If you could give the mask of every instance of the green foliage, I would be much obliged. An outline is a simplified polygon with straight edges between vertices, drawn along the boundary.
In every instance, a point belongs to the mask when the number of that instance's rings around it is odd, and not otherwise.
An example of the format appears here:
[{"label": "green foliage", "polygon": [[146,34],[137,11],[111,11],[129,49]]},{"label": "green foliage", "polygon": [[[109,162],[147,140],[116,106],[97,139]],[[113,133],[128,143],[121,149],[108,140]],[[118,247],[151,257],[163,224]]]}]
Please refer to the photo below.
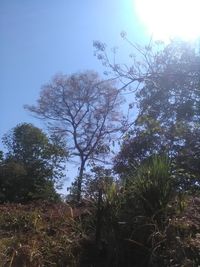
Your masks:
[{"label": "green foliage", "polygon": [[161,215],[160,213],[164,212],[168,204],[172,198],[174,189],[174,186],[171,174],[171,167],[168,158],[164,156],[162,157],[157,156],[153,156],[144,163],[128,178],[128,182],[129,190],[131,190],[133,195],[134,193],[144,209],[145,215],[152,216],[158,213]]},{"label": "green foliage", "polygon": [[6,146],[8,151],[0,166],[0,185],[1,183],[0,198],[0,202],[25,202],[37,199],[44,199],[55,200],[59,198],[55,190],[54,185],[64,176],[62,171],[67,154],[63,143],[54,137],[49,138],[38,128],[30,124],[23,123],[17,126],[10,131],[10,133],[4,136],[3,141],[4,145]]},{"label": "green foliage", "polygon": [[[174,171],[181,169],[188,174],[179,179],[179,189],[195,191],[199,186],[200,172],[200,132],[199,128],[200,112],[200,95],[199,90],[200,86],[199,82],[200,78],[200,57],[195,48],[190,43],[172,41],[171,43],[156,51],[156,53],[140,48],[142,58],[140,62],[142,66],[146,66],[148,71],[143,71],[136,73],[132,73],[133,79],[129,71],[125,72],[124,77],[133,81],[141,81],[135,96],[135,102],[137,100],[138,114],[134,123],[134,127],[129,131],[129,138],[125,139],[120,151],[115,160],[115,168],[117,172],[123,174],[134,166],[136,166],[152,155],[167,153],[175,165],[173,165]],[[136,63],[133,62],[132,71],[137,72]],[[142,74],[142,77],[137,76]]]},{"label": "green foliage", "polygon": [[2,162],[3,158],[3,153],[4,152],[0,151],[0,162]]},{"label": "green foliage", "polygon": [[83,190],[85,197],[92,199],[97,199],[98,197],[99,190],[101,189],[103,193],[106,191],[106,187],[107,188],[114,182],[114,178],[112,175],[112,170],[110,169],[104,168],[106,167],[94,165],[91,170],[91,173],[86,174],[84,181],[84,186]]}]

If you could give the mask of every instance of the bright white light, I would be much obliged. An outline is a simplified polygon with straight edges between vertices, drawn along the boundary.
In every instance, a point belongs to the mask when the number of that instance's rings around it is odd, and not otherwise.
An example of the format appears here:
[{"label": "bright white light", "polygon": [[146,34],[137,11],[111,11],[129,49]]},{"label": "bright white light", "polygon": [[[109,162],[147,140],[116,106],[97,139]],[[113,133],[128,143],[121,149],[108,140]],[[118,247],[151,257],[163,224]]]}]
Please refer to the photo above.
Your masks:
[{"label": "bright white light", "polygon": [[177,37],[188,40],[195,39],[200,37],[200,0],[135,0],[135,7],[138,15],[144,24],[150,34],[153,34],[154,39],[167,40],[170,38]]}]

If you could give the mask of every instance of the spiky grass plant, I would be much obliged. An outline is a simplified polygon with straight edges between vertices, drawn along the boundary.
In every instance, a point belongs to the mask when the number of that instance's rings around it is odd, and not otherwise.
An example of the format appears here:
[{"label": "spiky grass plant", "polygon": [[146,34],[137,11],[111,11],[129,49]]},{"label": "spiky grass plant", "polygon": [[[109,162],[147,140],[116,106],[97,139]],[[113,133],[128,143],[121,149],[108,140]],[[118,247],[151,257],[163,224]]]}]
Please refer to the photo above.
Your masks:
[{"label": "spiky grass plant", "polygon": [[172,197],[173,191],[173,179],[172,181],[170,162],[166,156],[159,156],[155,155],[139,167],[135,174],[132,175],[131,180],[132,180],[131,187],[132,192],[135,194],[144,209],[146,215],[151,216],[160,212],[163,212],[168,204]]}]

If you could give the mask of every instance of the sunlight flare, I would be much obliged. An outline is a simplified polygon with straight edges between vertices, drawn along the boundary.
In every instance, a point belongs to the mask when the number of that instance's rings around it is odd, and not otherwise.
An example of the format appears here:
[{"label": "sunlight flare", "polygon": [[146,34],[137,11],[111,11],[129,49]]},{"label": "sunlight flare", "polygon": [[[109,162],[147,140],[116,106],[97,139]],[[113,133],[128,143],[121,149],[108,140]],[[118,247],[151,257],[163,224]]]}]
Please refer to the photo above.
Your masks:
[{"label": "sunlight flare", "polygon": [[167,40],[170,38],[178,37],[187,40],[194,40],[200,36],[200,17],[199,13],[200,9],[200,0],[135,0],[135,5],[136,11],[139,17],[146,28],[149,34],[152,34],[154,39]]}]

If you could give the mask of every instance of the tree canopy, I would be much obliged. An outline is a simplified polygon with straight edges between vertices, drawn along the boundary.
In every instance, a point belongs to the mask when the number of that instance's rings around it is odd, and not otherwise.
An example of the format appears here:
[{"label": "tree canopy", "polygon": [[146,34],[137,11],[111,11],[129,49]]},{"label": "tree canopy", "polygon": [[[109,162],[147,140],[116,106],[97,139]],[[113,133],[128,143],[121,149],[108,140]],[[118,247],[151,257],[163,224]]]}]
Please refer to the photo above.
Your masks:
[{"label": "tree canopy", "polygon": [[119,65],[112,65],[105,57],[105,50],[98,46],[98,48],[102,56],[101,59],[107,62],[107,66],[117,75],[122,78],[126,85],[131,84],[136,91],[134,99],[137,104],[138,113],[135,121],[130,122],[130,130],[126,135],[120,152],[115,161],[115,167],[118,172],[123,172],[127,169],[137,167],[142,161],[155,154],[163,154],[167,153],[173,162],[176,169],[188,174],[180,177],[180,187],[185,189],[189,186],[195,187],[199,184],[200,148],[200,129],[199,125],[200,119],[200,56],[197,50],[193,45],[183,42],[174,41],[163,48],[155,50],[153,45],[149,45],[143,48],[133,45],[133,48],[141,55],[140,62],[133,60],[133,65],[125,69]]},{"label": "tree canopy", "polygon": [[36,106],[27,106],[25,107],[36,116],[48,122],[50,129],[59,134],[66,137],[68,141],[68,148],[72,155],[78,156],[80,159],[80,165],[77,186],[77,198],[80,199],[83,175],[83,172],[87,162],[92,160],[96,160],[109,149],[108,144],[109,141],[115,132],[121,128],[121,121],[122,115],[120,112],[120,105],[122,101],[114,84],[110,81],[103,81],[96,72],[89,72],[77,73],[70,76],[64,75],[56,76],[50,83],[43,86],[41,93]]},{"label": "tree canopy", "polygon": [[1,196],[1,201],[4,202],[25,202],[36,199],[49,199],[58,197],[54,187],[57,181],[59,181],[64,175],[62,171],[64,166],[64,161],[67,155],[64,144],[54,137],[50,138],[38,128],[30,124],[24,123],[18,125],[3,137],[3,142],[7,149],[7,153],[5,157],[1,162],[0,170]]}]

